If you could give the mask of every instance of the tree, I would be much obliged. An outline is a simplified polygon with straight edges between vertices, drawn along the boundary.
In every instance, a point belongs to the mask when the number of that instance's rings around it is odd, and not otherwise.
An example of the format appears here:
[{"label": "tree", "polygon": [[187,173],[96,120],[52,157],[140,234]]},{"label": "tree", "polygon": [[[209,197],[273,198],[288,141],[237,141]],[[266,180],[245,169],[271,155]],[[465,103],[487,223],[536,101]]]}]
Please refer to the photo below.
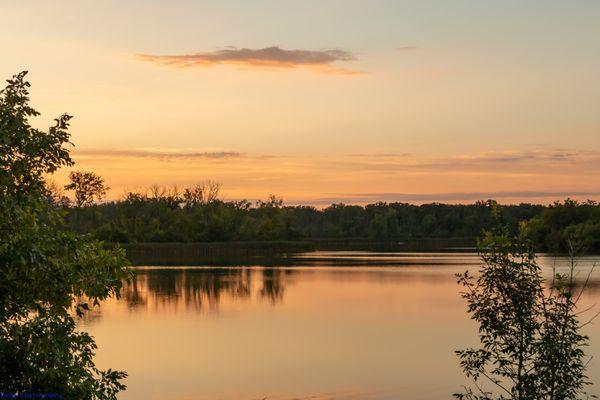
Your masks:
[{"label": "tree", "polygon": [[104,250],[102,243],[75,234],[64,227],[64,213],[50,200],[51,194],[42,178],[63,166],[73,166],[67,147],[69,143],[69,115],[61,115],[47,132],[32,128],[28,120],[38,114],[29,104],[29,84],[25,79],[25,71],[8,80],[8,86],[0,92],[0,233],[0,348],[0,393],[55,393],[64,399],[103,400],[116,399],[116,393],[125,388],[121,381],[127,375],[123,372],[97,369],[92,361],[96,344],[89,335],[76,329],[75,314],[80,317],[94,304],[119,293],[123,279],[129,276],[124,252],[120,250]]},{"label": "tree", "polygon": [[221,186],[219,183],[209,180],[204,182],[200,183],[188,188],[185,188],[183,192],[183,200],[185,205],[189,207],[200,205],[208,204],[213,202],[218,199]]},{"label": "tree", "polygon": [[[524,236],[511,237],[504,232],[487,233],[481,244],[481,257],[484,264],[477,279],[467,272],[457,275],[458,281],[464,288],[462,295],[467,301],[472,318],[479,324],[479,337],[482,347],[457,351],[463,371],[467,377],[473,380],[475,389],[466,386],[463,393],[454,394],[457,399],[505,399],[534,400],[539,399],[560,400],[583,398],[587,381],[583,348],[589,339],[580,333],[580,324],[576,315],[577,302],[581,294],[574,293],[574,252],[571,258],[571,268],[568,274],[554,274],[553,280],[546,286],[532,246]],[[485,389],[485,382],[493,386],[493,390]]]},{"label": "tree", "polygon": [[73,190],[75,194],[75,203],[77,207],[89,206],[96,200],[101,200],[106,194],[106,193],[110,188],[106,186],[103,178],[93,172],[85,171],[74,171],[69,174],[70,183],[64,186],[66,190]]},{"label": "tree", "polygon": [[46,182],[46,188],[48,192],[48,200],[52,203],[60,207],[65,208],[69,207],[71,203],[70,199],[64,194],[63,187],[59,186],[52,180]]}]

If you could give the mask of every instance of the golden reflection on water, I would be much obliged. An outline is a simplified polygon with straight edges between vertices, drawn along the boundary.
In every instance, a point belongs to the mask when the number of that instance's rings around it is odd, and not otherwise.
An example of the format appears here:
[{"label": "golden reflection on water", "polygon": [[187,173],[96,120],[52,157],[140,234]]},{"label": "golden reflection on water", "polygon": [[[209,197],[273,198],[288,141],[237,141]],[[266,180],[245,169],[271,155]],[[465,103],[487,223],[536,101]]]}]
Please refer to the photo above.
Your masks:
[{"label": "golden reflection on water", "polygon": [[[138,268],[134,279],[123,287],[121,299],[108,301],[85,318],[82,325],[96,337],[99,346],[98,363],[102,366],[126,370],[130,373],[123,399],[263,399],[446,399],[464,383],[453,350],[477,343],[476,328],[466,314],[453,274],[466,269],[476,270],[477,256],[464,254],[308,253],[297,258],[298,266],[274,268],[268,267]],[[587,353],[597,354],[600,346],[600,330],[593,324],[587,327],[593,342]],[[600,279],[594,275],[585,303],[590,304],[597,300]],[[592,360],[590,377],[599,376],[599,369]],[[588,268],[593,260],[584,260],[583,269]],[[548,273],[550,259],[542,259]]]}]

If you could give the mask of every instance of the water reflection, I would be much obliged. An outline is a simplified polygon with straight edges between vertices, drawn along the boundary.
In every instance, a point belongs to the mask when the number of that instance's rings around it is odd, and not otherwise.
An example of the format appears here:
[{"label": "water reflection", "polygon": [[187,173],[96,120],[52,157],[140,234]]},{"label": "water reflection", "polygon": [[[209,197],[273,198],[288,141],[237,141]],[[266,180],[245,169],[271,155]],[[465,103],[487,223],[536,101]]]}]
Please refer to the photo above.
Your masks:
[{"label": "water reflection", "polygon": [[153,308],[182,308],[197,311],[218,311],[219,303],[223,297],[238,300],[249,299],[255,293],[258,299],[266,300],[274,304],[282,300],[290,277],[296,273],[294,270],[285,270],[274,268],[227,268],[147,269],[143,268],[136,270],[134,277],[131,281],[125,283],[120,295],[132,310],[138,309]]},{"label": "water reflection", "polygon": [[[432,285],[448,281],[449,275],[466,269],[476,271],[481,262],[476,254],[432,253],[428,254],[408,253],[326,252],[312,252],[290,257],[287,261],[288,266],[266,267],[255,266],[239,267],[144,267],[136,268],[134,278],[125,284],[120,295],[131,310],[151,310],[159,308],[184,309],[196,312],[218,312],[220,302],[224,297],[230,300],[243,301],[255,298],[275,305],[283,301],[287,286],[293,284],[298,277],[304,280],[326,277],[341,284],[357,280],[385,284],[407,284],[418,281]],[[547,277],[552,275],[553,268],[558,272],[564,273],[568,271],[568,260],[564,258],[541,257],[540,262]],[[594,265],[594,259],[579,261],[575,285],[581,287]],[[600,291],[600,271],[596,271],[588,281],[586,289],[590,295]],[[101,314],[97,309],[86,318],[90,323]],[[444,270],[449,273],[440,274]]]},{"label": "water reflection", "polygon": [[[253,298],[276,305],[283,301],[286,289],[298,279],[308,281],[325,277],[340,284],[359,280],[366,282],[384,284],[407,284],[418,281],[425,281],[431,285],[447,281],[447,277],[426,270],[404,271],[401,275],[394,270],[384,269],[376,270],[359,268],[328,270],[320,268],[305,269],[284,267],[278,268],[249,267],[237,268],[214,268],[163,269],[138,269],[131,281],[125,282],[121,294],[121,300],[126,302],[131,311],[145,310],[150,311],[161,308],[167,308],[200,312],[218,312],[220,302],[224,299],[241,302],[249,301]],[[101,308],[92,314],[94,318],[100,315]]]},{"label": "water reflection", "polygon": [[[129,374],[124,400],[152,400],[199,399],[243,400],[258,399],[383,400],[403,398],[436,400],[449,398],[464,383],[453,350],[477,343],[477,329],[466,313],[466,305],[460,297],[454,275],[467,269],[476,270],[480,259],[474,254],[415,254],[350,252],[330,253],[305,253],[288,259],[283,266],[207,267],[136,267],[136,277],[123,287],[121,300],[110,300],[88,315],[83,323],[99,344],[98,361],[100,366],[127,370]],[[590,364],[590,377],[600,376],[600,327],[592,323],[585,328],[591,339],[588,354],[595,357]],[[594,271],[582,303],[584,307],[598,302],[600,294],[600,271]],[[542,257],[540,261],[547,276],[551,276],[554,264],[559,272],[567,271],[568,260]],[[583,282],[595,259],[584,259],[579,264],[578,282]]]}]

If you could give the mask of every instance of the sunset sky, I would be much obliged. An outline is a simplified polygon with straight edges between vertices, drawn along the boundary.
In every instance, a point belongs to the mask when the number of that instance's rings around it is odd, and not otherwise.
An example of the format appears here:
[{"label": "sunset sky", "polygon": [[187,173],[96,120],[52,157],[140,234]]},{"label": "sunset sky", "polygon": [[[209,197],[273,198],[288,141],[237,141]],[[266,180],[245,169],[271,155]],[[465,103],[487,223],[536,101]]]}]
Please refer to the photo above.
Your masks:
[{"label": "sunset sky", "polygon": [[[326,1],[0,1],[0,77],[5,79],[26,68],[32,85],[32,104],[43,114],[32,123],[41,129],[64,111],[74,115],[71,131],[77,168],[101,173],[111,188],[109,198],[154,184],[184,186],[208,179],[221,182],[226,199],[259,199],[275,192],[289,203],[324,205],[332,202],[365,203],[381,200],[416,202],[467,202],[492,197],[503,203],[523,201],[543,202],[570,197],[600,199],[600,1]],[[63,183],[67,171],[62,171],[55,179]]]}]

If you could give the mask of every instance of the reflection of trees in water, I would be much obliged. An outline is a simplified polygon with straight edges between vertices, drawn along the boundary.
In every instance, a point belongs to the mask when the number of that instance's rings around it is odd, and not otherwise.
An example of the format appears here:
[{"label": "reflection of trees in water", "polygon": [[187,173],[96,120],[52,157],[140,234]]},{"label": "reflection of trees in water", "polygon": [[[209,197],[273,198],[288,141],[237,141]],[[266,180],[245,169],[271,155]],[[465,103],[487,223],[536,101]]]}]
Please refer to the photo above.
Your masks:
[{"label": "reflection of trees in water", "polygon": [[[409,285],[415,283],[442,285],[454,284],[454,270],[437,270],[429,266],[423,269],[385,268],[375,269],[365,268],[298,269],[272,267],[256,268],[226,268],[138,270],[134,279],[124,285],[121,295],[129,307],[135,309],[160,307],[175,309],[180,308],[198,311],[217,310],[221,301],[228,300],[249,300],[256,298],[276,304],[283,301],[287,286],[301,277],[304,281],[323,279],[341,284],[358,281],[380,284],[398,284]],[[585,297],[597,297],[600,290],[600,275],[595,272],[588,283]],[[574,285],[581,286],[587,275],[583,270]]]},{"label": "reflection of trees in water", "polygon": [[586,296],[597,295],[600,291],[600,280],[591,278],[586,281],[585,277],[581,278],[577,278],[573,283],[573,286],[577,296],[583,290],[582,296]]},{"label": "reflection of trees in water", "polygon": [[158,305],[164,307],[178,307],[182,306],[186,309],[203,310],[207,309],[216,310],[224,295],[230,299],[250,299],[254,290],[260,299],[267,299],[273,303],[277,303],[283,299],[286,285],[286,277],[294,271],[271,268],[257,269],[245,268],[210,268],[212,269],[166,270],[140,270],[130,282],[125,283],[120,295],[130,308],[148,307],[152,305]]},{"label": "reflection of trees in water", "polygon": [[265,268],[262,272],[262,286],[259,292],[259,296],[269,300],[273,303],[277,303],[283,299],[286,286],[286,276],[292,274],[292,270],[273,268]]},{"label": "reflection of trees in water", "polygon": [[251,291],[250,281],[251,282],[250,270],[221,269],[205,273],[198,273],[195,271],[184,271],[181,275],[179,294],[183,299],[186,308],[191,308],[202,309],[204,304],[208,304],[209,308],[213,309],[217,308],[222,295],[235,299],[240,299],[249,298]]},{"label": "reflection of trees in water", "polygon": [[126,301],[129,306],[132,307],[141,306],[146,304],[146,298],[144,294],[140,289],[138,282],[138,278],[137,274],[134,274],[133,278],[129,281],[124,282],[123,287],[120,293],[122,299]]}]

